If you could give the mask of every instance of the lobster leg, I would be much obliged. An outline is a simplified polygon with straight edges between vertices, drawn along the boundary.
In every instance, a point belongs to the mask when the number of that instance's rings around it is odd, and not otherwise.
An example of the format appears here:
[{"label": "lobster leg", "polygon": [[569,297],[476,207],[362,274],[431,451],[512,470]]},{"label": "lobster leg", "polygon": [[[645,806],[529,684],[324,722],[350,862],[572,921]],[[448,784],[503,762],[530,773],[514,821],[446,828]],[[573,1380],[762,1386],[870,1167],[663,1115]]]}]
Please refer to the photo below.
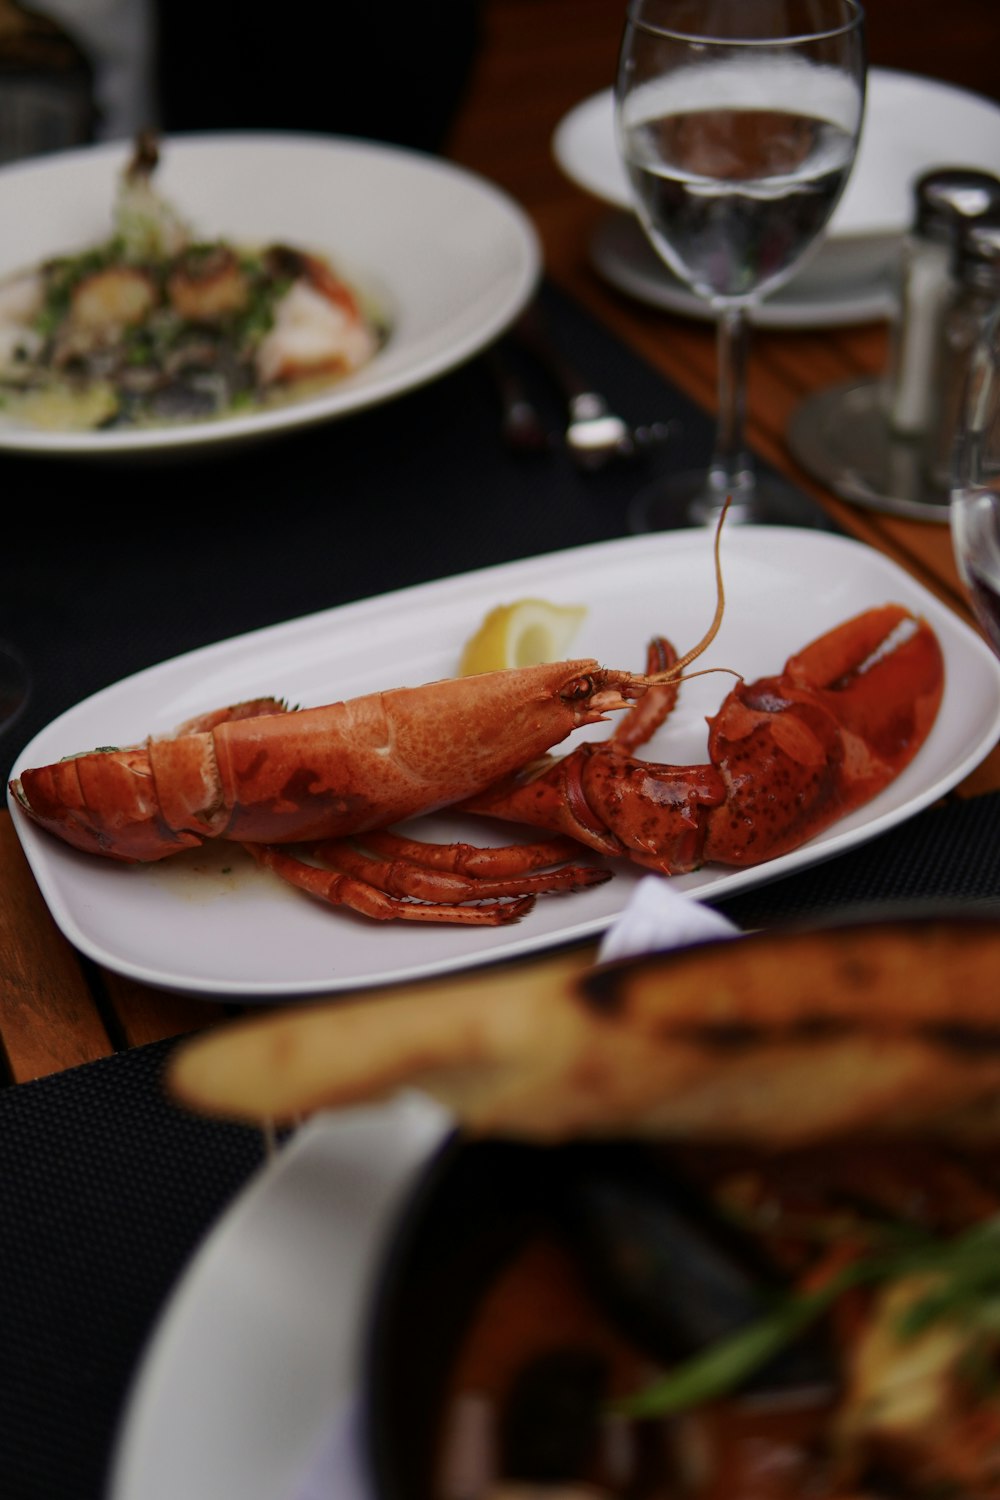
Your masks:
[{"label": "lobster leg", "polygon": [[[461,851],[469,846],[423,846],[416,841],[396,840],[410,852],[387,859],[366,851],[350,839],[320,841],[298,846],[294,853],[267,845],[246,845],[250,853],[261,864],[302,889],[333,905],[345,905],[372,917],[495,925],[512,921],[530,907],[536,895],[578,889],[607,881],[611,873],[596,867],[564,864],[538,873],[539,848],[552,857],[545,862],[567,858],[564,845],[557,843],[541,846],[513,846],[501,852],[504,872],[476,874],[443,867],[450,853],[452,866],[465,862]],[[437,869],[425,861],[427,853],[440,857]],[[381,844],[391,849],[392,835]],[[519,869],[515,856],[523,854]],[[377,836],[364,844],[381,842]]]},{"label": "lobster leg", "polygon": [[367,917],[379,920],[399,919],[425,922],[496,926],[516,921],[532,908],[535,899],[531,895],[516,899],[487,901],[480,905],[436,904],[413,901],[383,891],[356,876],[314,866],[280,848],[271,845],[248,843],[244,847],[259,864],[305,892],[331,905],[347,907]]},{"label": "lobster leg", "polygon": [[523,875],[529,871],[544,869],[563,864],[580,856],[579,844],[571,838],[557,838],[546,841],[502,846],[482,846],[459,842],[436,844],[405,837],[390,830],[379,830],[364,834],[365,849],[392,859],[406,859],[427,869],[445,870],[451,873],[481,876]]},{"label": "lobster leg", "polygon": [[422,862],[418,844],[415,857],[386,859],[367,852],[352,840],[322,841],[309,847],[311,854],[333,870],[362,879],[387,894],[410,897],[437,903],[451,903],[488,898],[506,898],[574,889],[603,883],[610,878],[610,872],[591,866],[563,864],[557,869],[540,872],[467,874],[432,868]]},{"label": "lobster leg", "polygon": [[[675,707],[680,689],[680,678],[652,688],[620,717],[612,733],[610,743],[624,752],[631,753],[647,742],[661,726]],[[665,637],[654,637],[647,648],[646,675],[652,677],[667,673],[679,659],[676,650]]]}]

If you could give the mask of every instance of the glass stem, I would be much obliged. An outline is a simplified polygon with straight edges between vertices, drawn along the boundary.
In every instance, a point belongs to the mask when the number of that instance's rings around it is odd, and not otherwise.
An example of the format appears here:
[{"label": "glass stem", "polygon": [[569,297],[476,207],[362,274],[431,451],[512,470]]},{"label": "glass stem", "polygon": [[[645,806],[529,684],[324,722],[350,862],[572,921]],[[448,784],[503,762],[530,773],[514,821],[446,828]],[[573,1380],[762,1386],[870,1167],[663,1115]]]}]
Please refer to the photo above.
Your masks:
[{"label": "glass stem", "polygon": [[753,476],[752,469],[744,444],[747,361],[749,341],[749,322],[744,308],[728,306],[721,309],[717,323],[718,416],[714,449],[709,468],[709,505],[717,511],[728,496],[732,497],[731,520],[736,521],[749,512],[752,498]]}]

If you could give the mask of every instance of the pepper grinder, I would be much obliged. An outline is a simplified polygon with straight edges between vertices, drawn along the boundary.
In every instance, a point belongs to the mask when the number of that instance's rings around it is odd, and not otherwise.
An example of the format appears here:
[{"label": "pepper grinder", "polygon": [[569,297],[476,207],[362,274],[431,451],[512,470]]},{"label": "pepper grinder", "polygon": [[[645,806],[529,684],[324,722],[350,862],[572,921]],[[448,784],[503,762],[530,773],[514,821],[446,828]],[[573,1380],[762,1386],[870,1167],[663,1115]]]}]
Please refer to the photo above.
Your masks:
[{"label": "pepper grinder", "polygon": [[955,443],[959,436],[965,392],[978,339],[990,315],[1000,304],[1000,208],[963,226],[952,259],[952,288],[943,309],[934,365],[935,412],[929,420],[925,442],[925,461],[928,480],[934,485],[947,491],[951,486]]},{"label": "pepper grinder", "polygon": [[964,168],[934,168],[918,178],[914,188],[915,209],[913,223],[903,242],[900,261],[899,304],[892,330],[889,359],[884,385],[886,421],[893,434],[904,439],[920,439],[926,432],[936,409],[935,370],[942,320],[952,292],[957,241],[965,224],[1000,209],[1000,180],[986,172]]}]

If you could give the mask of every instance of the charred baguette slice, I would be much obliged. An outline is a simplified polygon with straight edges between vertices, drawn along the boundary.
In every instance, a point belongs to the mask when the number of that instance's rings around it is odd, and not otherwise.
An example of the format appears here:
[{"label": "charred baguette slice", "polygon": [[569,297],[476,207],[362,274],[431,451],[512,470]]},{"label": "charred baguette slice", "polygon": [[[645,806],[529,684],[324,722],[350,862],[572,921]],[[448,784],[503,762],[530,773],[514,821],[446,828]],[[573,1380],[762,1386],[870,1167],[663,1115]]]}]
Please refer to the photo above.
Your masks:
[{"label": "charred baguette slice", "polygon": [[447,1106],[467,1133],[555,1141],[587,1135],[650,1135],[673,1139],[787,1148],[844,1134],[928,1133],[1000,1138],[1000,922],[948,915],[911,917],[804,931],[766,932],[580,971],[578,955],[462,976],[236,1022],[180,1046],[169,1069],[168,1086],[176,1100],[193,1109],[247,1121],[286,1121],[318,1110],[382,1099],[403,1088],[420,1088]]}]

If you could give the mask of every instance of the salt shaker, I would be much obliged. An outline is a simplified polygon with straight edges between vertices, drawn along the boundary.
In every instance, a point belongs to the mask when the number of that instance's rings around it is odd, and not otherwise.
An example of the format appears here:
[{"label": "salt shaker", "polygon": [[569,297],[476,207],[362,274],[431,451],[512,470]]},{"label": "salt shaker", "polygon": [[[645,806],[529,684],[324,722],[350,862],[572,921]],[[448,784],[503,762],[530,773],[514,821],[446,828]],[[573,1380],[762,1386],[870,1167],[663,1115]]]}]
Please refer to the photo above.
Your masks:
[{"label": "salt shaker", "polygon": [[885,386],[885,406],[888,425],[899,438],[918,438],[926,432],[935,407],[934,368],[943,312],[951,294],[956,241],[963,224],[1000,208],[1000,181],[987,172],[951,167],[933,169],[921,175],[914,187],[915,209],[913,223],[901,251],[899,307],[893,329]]},{"label": "salt shaker", "polygon": [[946,491],[950,488],[955,445],[960,429],[965,390],[974,350],[988,317],[1000,304],[1000,207],[987,215],[963,225],[954,251],[952,265],[953,287],[943,309],[934,365],[935,412],[929,421],[925,443],[925,472],[932,486]]}]

